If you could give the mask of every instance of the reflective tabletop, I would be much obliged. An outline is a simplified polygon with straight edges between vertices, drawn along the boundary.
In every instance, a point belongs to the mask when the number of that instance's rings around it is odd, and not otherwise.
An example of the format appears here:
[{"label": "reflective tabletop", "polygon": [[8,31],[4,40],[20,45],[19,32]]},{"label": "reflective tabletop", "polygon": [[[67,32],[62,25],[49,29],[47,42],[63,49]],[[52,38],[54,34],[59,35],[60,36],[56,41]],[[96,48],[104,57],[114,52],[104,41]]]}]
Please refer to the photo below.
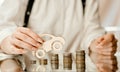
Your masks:
[{"label": "reflective tabletop", "polygon": [[77,71],[76,67],[76,63],[73,57],[72,65],[72,69],[64,69],[63,65],[63,61],[62,57],[59,61],[59,69],[52,69],[50,60],[49,59],[47,65],[39,65],[39,66],[34,64],[30,65],[29,66],[27,72],[120,72],[120,52],[118,52],[114,55],[110,56],[105,56],[97,55],[93,57],[88,56],[90,55],[85,55],[85,71]]}]

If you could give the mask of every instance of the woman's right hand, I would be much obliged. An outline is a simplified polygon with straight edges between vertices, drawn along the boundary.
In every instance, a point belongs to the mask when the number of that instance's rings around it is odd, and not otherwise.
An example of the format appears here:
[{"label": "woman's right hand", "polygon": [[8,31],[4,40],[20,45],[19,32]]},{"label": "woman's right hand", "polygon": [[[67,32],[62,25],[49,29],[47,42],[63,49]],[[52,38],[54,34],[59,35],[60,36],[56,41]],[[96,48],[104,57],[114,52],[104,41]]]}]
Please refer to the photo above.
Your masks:
[{"label": "woman's right hand", "polygon": [[38,49],[36,48],[39,48],[43,42],[43,40],[39,37],[41,36],[39,36],[31,30],[27,28],[22,27],[18,27],[16,31],[11,35],[7,37],[1,42],[0,46],[3,52],[7,53],[8,54],[22,54],[27,52],[27,50],[33,51]]}]

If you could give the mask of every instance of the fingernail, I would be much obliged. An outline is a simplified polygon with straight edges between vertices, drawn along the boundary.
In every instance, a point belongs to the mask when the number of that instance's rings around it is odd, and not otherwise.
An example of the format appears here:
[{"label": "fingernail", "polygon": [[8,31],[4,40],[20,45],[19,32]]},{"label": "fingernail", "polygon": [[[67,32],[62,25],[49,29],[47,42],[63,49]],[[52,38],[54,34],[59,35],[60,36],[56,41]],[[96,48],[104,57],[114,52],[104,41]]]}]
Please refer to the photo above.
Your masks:
[{"label": "fingernail", "polygon": [[39,41],[37,42],[43,43],[43,42],[40,38],[36,39]]}]

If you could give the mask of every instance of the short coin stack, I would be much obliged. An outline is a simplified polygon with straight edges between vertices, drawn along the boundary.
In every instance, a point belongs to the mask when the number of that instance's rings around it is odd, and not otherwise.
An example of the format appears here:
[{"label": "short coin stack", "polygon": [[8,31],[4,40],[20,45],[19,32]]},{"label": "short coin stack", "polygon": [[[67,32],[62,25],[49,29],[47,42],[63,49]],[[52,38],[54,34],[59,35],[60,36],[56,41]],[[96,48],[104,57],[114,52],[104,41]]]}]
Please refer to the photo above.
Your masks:
[{"label": "short coin stack", "polygon": [[36,67],[36,72],[46,72],[47,71],[47,67],[46,66],[48,63],[47,59],[39,59],[39,61],[40,65]]},{"label": "short coin stack", "polygon": [[78,50],[80,51],[76,51],[76,68],[77,72],[85,72],[85,51],[83,50]]},{"label": "short coin stack", "polygon": [[40,66],[41,65],[47,65],[48,64],[47,59],[39,59]]},{"label": "short coin stack", "polygon": [[36,60],[30,60],[30,64],[29,69],[31,69],[26,72],[35,72],[36,70]]}]

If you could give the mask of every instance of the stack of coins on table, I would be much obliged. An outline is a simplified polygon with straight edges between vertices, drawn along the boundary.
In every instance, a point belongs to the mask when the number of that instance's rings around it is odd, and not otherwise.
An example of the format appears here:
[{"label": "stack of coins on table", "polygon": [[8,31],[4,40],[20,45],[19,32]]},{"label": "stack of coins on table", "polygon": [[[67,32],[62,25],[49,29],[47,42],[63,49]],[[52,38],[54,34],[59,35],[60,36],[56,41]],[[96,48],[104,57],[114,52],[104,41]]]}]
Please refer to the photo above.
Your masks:
[{"label": "stack of coins on table", "polygon": [[46,72],[47,70],[46,64],[47,65],[48,64],[47,59],[39,59],[39,61],[40,65],[36,68],[36,72]]},{"label": "stack of coins on table", "polygon": [[64,53],[63,58],[63,66],[65,70],[72,70],[72,53]]},{"label": "stack of coins on table", "polygon": [[51,59],[51,67],[54,71],[54,69],[59,69],[59,58],[58,54],[52,54]]},{"label": "stack of coins on table", "polygon": [[76,68],[77,72],[85,72],[85,51],[83,50],[78,50],[80,51],[76,51]]},{"label": "stack of coins on table", "polygon": [[30,60],[30,65],[28,66],[29,70],[26,71],[29,72],[36,72],[36,70],[37,64],[36,66],[37,62],[36,60]]},{"label": "stack of coins on table", "polygon": [[41,65],[47,65],[48,63],[47,64],[47,59],[39,59],[40,66]]},{"label": "stack of coins on table", "polygon": [[30,64],[36,64],[36,60],[32,60],[31,59]]}]

